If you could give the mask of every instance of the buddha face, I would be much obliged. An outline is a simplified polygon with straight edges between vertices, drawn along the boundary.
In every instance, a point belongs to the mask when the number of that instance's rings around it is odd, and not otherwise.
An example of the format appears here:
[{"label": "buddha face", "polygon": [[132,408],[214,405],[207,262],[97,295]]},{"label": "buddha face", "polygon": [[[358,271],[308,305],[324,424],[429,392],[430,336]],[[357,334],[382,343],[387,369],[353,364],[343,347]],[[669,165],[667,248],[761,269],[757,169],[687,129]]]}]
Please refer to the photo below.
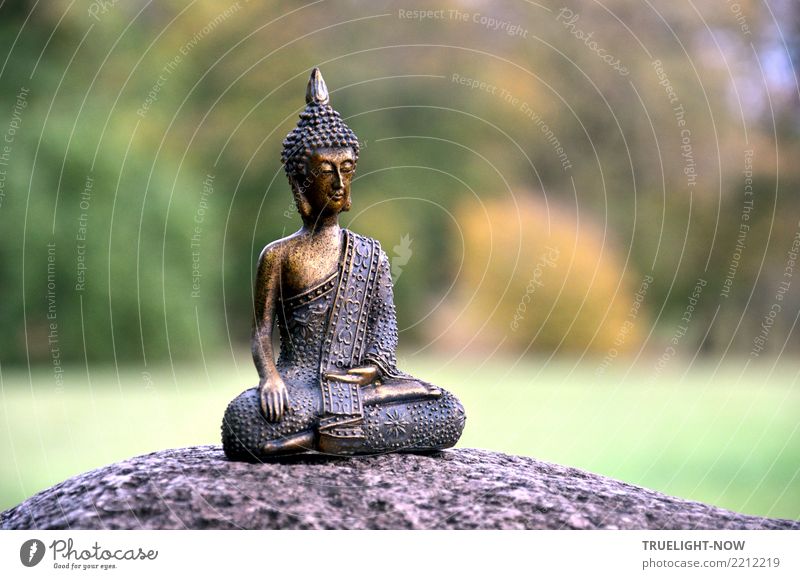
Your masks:
[{"label": "buddha face", "polygon": [[349,209],[351,180],[355,170],[355,156],[353,150],[349,147],[344,148],[321,148],[314,151],[307,162],[306,173],[302,182],[298,183],[300,190],[308,204],[312,217],[331,215]]}]

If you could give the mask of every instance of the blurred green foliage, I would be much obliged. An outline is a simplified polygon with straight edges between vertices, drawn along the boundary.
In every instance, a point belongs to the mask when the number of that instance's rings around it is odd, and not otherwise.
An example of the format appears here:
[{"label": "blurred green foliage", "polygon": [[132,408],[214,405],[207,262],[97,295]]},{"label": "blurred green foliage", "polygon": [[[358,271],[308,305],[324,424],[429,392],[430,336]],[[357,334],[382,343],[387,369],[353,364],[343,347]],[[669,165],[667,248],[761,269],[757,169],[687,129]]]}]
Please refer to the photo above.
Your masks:
[{"label": "blurred green foliage", "polygon": [[[403,340],[412,344],[442,333],[429,314],[459,307],[460,287],[477,279],[458,276],[477,263],[458,221],[480,222],[484,202],[526,206],[526,200],[578,219],[603,248],[581,257],[606,263],[603,289],[586,286],[591,304],[630,300],[643,275],[654,276],[640,320],[657,324],[656,338],[674,327],[699,276],[709,281],[685,346],[711,351],[748,350],[774,294],[800,216],[797,95],[786,79],[798,38],[789,27],[782,38],[757,2],[740,1],[751,34],[744,35],[734,14],[710,0],[649,9],[623,1],[566,3],[581,18],[571,24],[554,8],[541,9],[522,3],[439,3],[517,25],[525,34],[512,35],[472,20],[403,18],[398,10],[425,7],[423,3],[333,1],[307,6],[252,2],[53,2],[7,1],[0,6],[0,55],[7,55],[0,74],[0,134],[5,132],[22,88],[28,90],[8,164],[0,215],[1,363],[52,362],[54,337],[59,361],[149,361],[187,357],[243,346],[249,335],[254,260],[264,244],[299,227],[279,160],[282,138],[295,124],[310,67],[321,65],[335,104],[363,142],[351,212],[343,224],[380,239],[392,258],[404,263],[395,289]],[[745,249],[729,297],[719,297],[742,222],[744,151],[753,148],[755,202]],[[517,346],[534,351],[584,351],[588,339],[562,342],[563,326],[553,322],[518,335],[537,339]],[[686,114],[697,184],[688,186],[681,130],[653,61],[659,61]],[[499,309],[514,312],[534,264],[523,261],[503,274],[514,279]],[[575,35],[579,28],[623,62],[630,74],[621,76]],[[575,299],[552,302],[558,320],[574,318]],[[508,315],[491,317],[487,337],[507,334]],[[790,330],[792,316],[784,316],[774,330],[773,352]],[[616,332],[601,330],[591,348],[601,351],[612,344]],[[490,223],[494,231],[515,227],[514,216]],[[570,160],[567,170],[550,135],[558,140]],[[86,266],[84,284],[77,290],[80,256]],[[54,244],[54,271],[48,272],[48,244]],[[599,326],[577,319],[590,337]],[[524,241],[520,236],[497,249],[504,252]],[[538,248],[525,247],[525,261],[540,254]],[[796,5],[783,5],[783,15],[797,14]],[[800,307],[796,291],[785,311]],[[203,191],[210,174],[214,192]]]}]

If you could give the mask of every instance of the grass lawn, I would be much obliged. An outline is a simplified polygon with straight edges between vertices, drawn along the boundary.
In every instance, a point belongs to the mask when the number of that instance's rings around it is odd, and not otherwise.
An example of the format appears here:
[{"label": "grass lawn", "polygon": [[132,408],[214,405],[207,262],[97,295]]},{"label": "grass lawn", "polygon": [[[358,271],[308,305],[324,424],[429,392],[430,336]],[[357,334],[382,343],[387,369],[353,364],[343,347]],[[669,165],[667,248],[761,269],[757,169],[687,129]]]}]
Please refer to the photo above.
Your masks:
[{"label": "grass lawn", "polygon": [[[528,456],[592,471],[667,493],[755,515],[800,519],[800,384],[796,365],[761,362],[757,365],[697,365],[654,376],[651,368],[636,368],[621,360],[601,378],[594,376],[595,362],[492,359],[483,362],[473,356],[446,360],[417,356],[402,361],[405,370],[454,391],[464,402],[469,420],[460,447],[479,447]],[[140,368],[92,368],[89,377],[84,367],[66,367],[63,388],[57,389],[52,372],[45,368],[28,372],[4,369],[0,377],[0,509],[4,509],[69,476],[138,454],[171,447],[219,442],[220,417],[229,401],[257,377],[250,361],[229,359],[205,364],[151,367],[145,374]]]}]

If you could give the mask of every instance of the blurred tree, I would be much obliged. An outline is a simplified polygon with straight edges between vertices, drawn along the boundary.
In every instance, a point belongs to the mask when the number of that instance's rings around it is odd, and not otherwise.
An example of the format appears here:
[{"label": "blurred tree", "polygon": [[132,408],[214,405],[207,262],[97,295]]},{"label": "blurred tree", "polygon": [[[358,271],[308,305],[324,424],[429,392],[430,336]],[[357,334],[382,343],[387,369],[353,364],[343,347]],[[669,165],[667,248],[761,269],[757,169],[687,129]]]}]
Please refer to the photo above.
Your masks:
[{"label": "blurred tree", "polygon": [[625,268],[624,254],[613,234],[587,222],[586,216],[573,214],[554,200],[545,201],[529,192],[517,193],[514,197],[465,206],[458,214],[465,241],[464,268],[459,276],[453,299],[440,315],[436,329],[449,328],[440,338],[450,347],[478,346],[490,352],[501,345],[519,352],[557,352],[606,354],[612,349],[615,356],[639,347],[649,322],[645,302],[652,277],[641,280]]},{"label": "blurred tree", "polygon": [[[440,18],[401,17],[398,10],[428,9],[425,3],[330,1],[303,7],[239,1],[32,2],[17,0],[0,4],[0,136],[15,131],[2,176],[0,302],[2,364],[54,359],[51,322],[56,324],[60,360],[153,360],[212,352],[249,339],[254,262],[264,244],[299,227],[279,160],[282,139],[296,121],[309,68],[321,64],[335,104],[364,143],[354,190],[354,209],[344,223],[380,239],[389,254],[410,252],[395,289],[405,345],[439,333],[443,326],[430,327],[437,307],[461,308],[451,286],[475,283],[476,209],[466,218],[471,225],[460,232],[452,213],[471,199],[507,216],[505,201],[515,191],[534,191],[560,209],[551,215],[536,205],[520,205],[520,221],[547,215],[568,232],[592,222],[586,239],[606,239],[614,250],[602,259],[602,291],[588,296],[585,312],[575,294],[550,315],[575,322],[566,342],[577,348],[607,343],[619,318],[617,299],[631,299],[637,282],[651,271],[654,279],[645,304],[650,319],[671,333],[699,276],[709,281],[697,318],[714,322],[707,347],[726,349],[732,330],[741,328],[732,345],[744,351],[766,312],[798,224],[798,124],[796,2],[774,2],[777,24],[759,2],[671,4],[636,6],[624,1],[570,1],[563,7],[540,7],[526,3],[444,2]],[[495,274],[513,289],[498,311],[504,325],[545,239],[518,229],[501,233],[505,247],[525,247],[517,270],[500,258]],[[745,152],[752,149],[756,196],[750,232],[729,298],[721,296],[742,220]],[[539,350],[558,346],[562,333],[529,316]],[[580,245],[592,259],[601,259],[590,242]],[[56,286],[55,302],[47,292],[50,273]],[[518,334],[513,339],[526,346],[533,335]],[[696,326],[693,340],[702,340],[706,328]],[[556,215],[581,216],[579,226]],[[48,262],[50,243],[55,243],[54,264]],[[599,50],[620,62],[612,67]],[[86,240],[77,239],[85,221]]]}]

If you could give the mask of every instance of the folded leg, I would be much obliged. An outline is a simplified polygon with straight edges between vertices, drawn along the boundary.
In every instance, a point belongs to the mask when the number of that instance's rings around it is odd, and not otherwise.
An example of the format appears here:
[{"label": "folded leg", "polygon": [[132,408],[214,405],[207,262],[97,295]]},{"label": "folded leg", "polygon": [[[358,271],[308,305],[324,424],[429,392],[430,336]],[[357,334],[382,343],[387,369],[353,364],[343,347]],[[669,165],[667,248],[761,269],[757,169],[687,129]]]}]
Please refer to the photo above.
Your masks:
[{"label": "folded leg", "polygon": [[319,400],[307,389],[290,389],[289,406],[279,422],[270,422],[264,416],[261,410],[257,388],[251,388],[241,394],[230,403],[223,418],[222,429],[223,448],[227,457],[232,460],[256,462],[275,455],[299,453],[314,449],[314,440],[318,419]]},{"label": "folded leg", "polygon": [[441,388],[439,396],[384,404],[364,405],[364,420],[363,429],[365,436],[358,446],[350,446],[344,454],[366,454],[404,451],[408,452],[419,451],[438,450],[454,446],[460,437],[464,427],[466,418],[463,407],[456,397]]}]

